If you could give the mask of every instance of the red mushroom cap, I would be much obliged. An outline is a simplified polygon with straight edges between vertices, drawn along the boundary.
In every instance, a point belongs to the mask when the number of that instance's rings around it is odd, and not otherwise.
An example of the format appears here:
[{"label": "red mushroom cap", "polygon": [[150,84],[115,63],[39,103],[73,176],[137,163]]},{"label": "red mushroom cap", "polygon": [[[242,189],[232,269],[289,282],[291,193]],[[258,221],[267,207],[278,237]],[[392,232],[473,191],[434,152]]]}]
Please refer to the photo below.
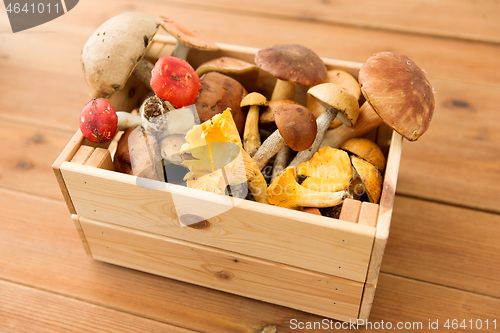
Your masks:
[{"label": "red mushroom cap", "polygon": [[171,103],[175,108],[179,108],[193,104],[196,100],[201,85],[199,77],[189,63],[184,60],[170,56],[165,56],[158,59],[152,71],[152,75],[150,83],[153,90],[158,97]]},{"label": "red mushroom cap", "polygon": [[85,137],[92,142],[101,143],[111,141],[115,135],[117,130],[118,118],[113,106],[107,100],[100,98],[92,100],[83,107],[80,118],[80,129]]}]

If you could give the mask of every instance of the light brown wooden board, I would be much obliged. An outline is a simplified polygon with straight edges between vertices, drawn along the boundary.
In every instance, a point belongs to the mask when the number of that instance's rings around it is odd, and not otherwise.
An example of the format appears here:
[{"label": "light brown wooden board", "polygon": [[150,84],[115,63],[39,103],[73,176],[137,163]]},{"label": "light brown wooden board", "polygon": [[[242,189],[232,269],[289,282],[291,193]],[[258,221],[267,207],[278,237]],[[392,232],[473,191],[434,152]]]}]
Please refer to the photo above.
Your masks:
[{"label": "light brown wooden board", "polygon": [[[264,204],[243,200],[233,206],[229,203],[231,198],[178,186],[171,187],[167,184],[122,174],[81,166],[71,163],[65,163],[60,167],[78,216],[94,219],[156,234],[194,242],[289,265],[349,279],[364,283],[372,247],[375,228],[364,226]],[[202,217],[208,221],[210,227],[200,230],[189,227],[181,227],[178,220],[194,215]]]},{"label": "light brown wooden board", "polygon": [[[64,202],[45,199],[0,188],[0,222],[2,230],[0,234],[0,279],[14,281],[61,295],[152,319],[172,325],[197,331],[238,332],[254,333],[269,325],[277,325],[279,332],[296,332],[290,328],[290,319],[296,319],[303,322],[323,320],[323,318],[290,309],[168,279],[112,265],[100,263],[86,257],[73,224],[69,218]],[[499,299],[446,287],[382,273],[379,282],[371,317],[372,321],[394,322],[410,320],[426,322],[430,319],[461,318],[493,318],[500,310]],[[471,284],[481,281],[481,274],[487,276],[499,274],[494,272],[481,270],[482,264],[469,268],[478,275],[463,280]],[[412,203],[416,210],[426,209],[418,200]],[[441,274],[451,274],[447,267],[442,267]],[[18,209],[20,201],[25,205],[23,210]],[[436,234],[428,235],[437,239]],[[491,282],[498,284],[497,279]]]},{"label": "light brown wooden board", "polygon": [[495,32],[500,31],[500,24],[495,15],[500,9],[500,5],[493,0],[476,2],[448,0],[444,1],[436,1],[416,0],[396,2],[386,0],[377,2],[367,1],[319,1],[312,3],[299,0],[257,1],[211,1],[209,4],[200,0],[177,1],[178,6],[203,6],[208,10],[214,10],[212,6],[222,10],[251,13],[255,15],[269,15],[307,21],[320,21],[325,23],[395,31],[403,33],[412,33],[436,36],[443,36],[495,42],[500,42],[499,36]]},{"label": "light brown wooden board", "polygon": [[79,220],[94,258],[106,262],[180,280],[269,302],[345,321],[356,320],[363,290],[363,283],[351,281],[254,258],[170,238],[151,234],[79,217]]},{"label": "light brown wooden board", "polygon": [[43,332],[63,333],[74,332],[107,332],[111,333],[134,332],[151,332],[192,333],[193,331],[181,328],[132,314],[93,304],[80,300],[31,287],[21,285],[6,281],[0,280],[0,326],[2,333]]}]

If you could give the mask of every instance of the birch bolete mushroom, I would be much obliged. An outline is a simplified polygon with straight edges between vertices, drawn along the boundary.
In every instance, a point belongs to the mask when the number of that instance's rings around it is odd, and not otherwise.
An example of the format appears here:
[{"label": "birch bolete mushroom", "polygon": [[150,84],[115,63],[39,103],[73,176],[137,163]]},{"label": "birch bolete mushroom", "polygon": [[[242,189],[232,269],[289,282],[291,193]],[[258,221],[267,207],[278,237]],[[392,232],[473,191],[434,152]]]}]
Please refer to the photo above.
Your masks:
[{"label": "birch bolete mushroom", "polygon": [[289,165],[295,167],[301,163],[310,159],[320,146],[326,131],[334,119],[338,117],[344,125],[349,126],[355,125],[359,115],[359,107],[358,102],[354,95],[345,88],[331,83],[325,83],[314,86],[308,90],[308,94],[310,94],[325,106],[326,110],[316,119],[318,130],[314,141],[309,148],[298,153]]},{"label": "birch bolete mushroom", "polygon": [[395,52],[380,52],[369,58],[361,67],[359,73],[359,81],[362,93],[368,102],[386,124],[410,141],[415,141],[428,129],[434,112],[435,104],[433,88],[420,68],[406,56]]},{"label": "birch bolete mushroom", "polygon": [[376,143],[371,140],[364,138],[353,138],[348,140],[341,144],[340,148],[353,154],[359,157],[373,165],[381,172],[385,170],[386,159],[381,149]]},{"label": "birch bolete mushroom", "polygon": [[280,44],[264,49],[259,50],[255,56],[255,63],[262,69],[277,78],[277,80],[270,100],[282,100],[286,99],[290,100],[294,99],[296,84],[307,86],[313,86],[324,82],[327,76],[327,71],[326,66],[318,55],[313,51],[301,45],[289,44]]},{"label": "birch bolete mushroom", "polygon": [[186,60],[189,52],[192,48],[209,51],[213,51],[218,50],[218,46],[209,38],[197,32],[190,30],[178,23],[163,16],[158,16],[157,19],[162,27],[171,35],[176,38],[176,45],[173,56],[181,59]]},{"label": "birch bolete mushroom", "polygon": [[93,142],[98,143],[108,142],[112,140],[117,132],[133,126],[141,126],[141,117],[127,112],[121,111],[116,112],[111,103],[105,99],[97,98],[98,99],[93,99],[84,106],[81,112],[79,126],[84,137]]},{"label": "birch bolete mushroom", "polygon": [[[327,71],[327,78],[325,83],[332,83],[343,87],[350,91],[355,97],[358,101],[361,95],[361,91],[358,82],[354,76],[347,72],[342,70],[336,69]],[[314,97],[310,94],[306,94],[306,105],[315,116],[317,118],[325,111],[325,107]],[[330,124],[329,129],[335,128],[341,125],[342,123],[339,118],[335,118],[333,122]]]},{"label": "birch bolete mushroom", "polygon": [[382,177],[379,171],[376,167],[364,160],[356,156],[351,156],[351,162],[353,166],[357,176],[361,181],[370,202],[374,203],[378,203],[379,201],[382,189]]},{"label": "birch bolete mushroom", "polygon": [[310,111],[305,107],[299,104],[283,104],[274,111],[277,128],[261,145],[253,157],[258,167],[262,170],[270,159],[282,148],[287,145],[292,149],[296,151],[301,151],[307,149],[315,140],[317,128],[316,120]]},{"label": "birch bolete mushroom", "polygon": [[143,58],[147,47],[157,31],[159,24],[154,18],[142,13],[132,12],[128,12],[112,17],[95,30],[84,45],[81,54],[81,61],[83,73],[92,98],[108,98],[123,87],[132,73],[148,87],[150,87],[151,70],[154,66]]},{"label": "birch bolete mushroom", "polygon": [[249,155],[252,157],[260,146],[261,144],[261,140],[259,130],[259,123],[260,107],[268,106],[268,102],[266,98],[261,94],[257,92],[253,92],[248,94],[241,100],[240,105],[242,108],[249,107],[248,110],[245,125],[243,137],[243,147]]},{"label": "birch bolete mushroom", "polygon": [[349,195],[347,191],[327,192],[323,192],[311,190],[297,183],[296,178],[296,170],[292,167],[286,167],[275,179],[268,188],[269,202],[274,205],[281,207],[292,209],[302,209],[302,207],[314,207],[319,208],[335,206],[341,204]]}]

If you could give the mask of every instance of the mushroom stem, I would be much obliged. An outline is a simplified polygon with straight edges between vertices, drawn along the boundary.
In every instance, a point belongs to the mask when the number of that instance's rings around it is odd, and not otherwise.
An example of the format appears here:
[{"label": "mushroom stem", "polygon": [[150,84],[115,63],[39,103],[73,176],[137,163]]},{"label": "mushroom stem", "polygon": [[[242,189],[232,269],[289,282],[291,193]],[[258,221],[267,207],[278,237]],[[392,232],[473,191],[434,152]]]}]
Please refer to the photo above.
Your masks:
[{"label": "mushroom stem", "polygon": [[142,121],[140,116],[123,111],[117,111],[116,114],[118,118],[117,129],[117,131],[122,131],[130,127],[136,126],[140,126],[142,125]]},{"label": "mushroom stem", "polygon": [[288,164],[290,160],[290,158],[292,154],[292,149],[286,145],[284,147],[279,150],[275,157],[275,160],[273,166],[271,181],[272,182],[277,176]]},{"label": "mushroom stem", "polygon": [[261,141],[258,124],[259,122],[259,105],[252,105],[249,109],[246,120],[245,124],[243,140],[243,145],[249,156],[253,156],[261,145]]},{"label": "mushroom stem", "polygon": [[266,165],[268,161],[283,147],[286,145],[285,141],[278,130],[275,130],[262,144],[254,155],[253,159],[261,171]]},{"label": "mushroom stem", "polygon": [[154,66],[154,65],[145,59],[143,57],[137,64],[132,73],[138,79],[150,89],[152,90],[150,82],[151,80],[151,71],[153,70]]},{"label": "mushroom stem", "polygon": [[172,56],[184,60],[188,59],[187,58],[187,56],[191,48],[188,46],[178,41],[177,40],[176,45],[174,52]]},{"label": "mushroom stem", "polygon": [[332,122],[336,117],[339,111],[333,107],[329,107],[316,119],[317,127],[317,132],[316,137],[313,143],[309,148],[298,153],[289,165],[290,166],[295,168],[301,163],[309,160],[319,148],[326,132],[328,128]]},{"label": "mushroom stem", "polygon": [[294,82],[277,79],[271,98],[272,101],[281,100],[293,100],[295,95],[295,86],[296,86]]},{"label": "mushroom stem", "polygon": [[320,146],[322,147],[329,146],[333,148],[337,148],[348,139],[361,136],[373,129],[383,124],[383,121],[371,107],[367,101],[360,107],[358,121],[354,126],[350,127],[345,125],[341,125],[334,129],[327,131]]}]

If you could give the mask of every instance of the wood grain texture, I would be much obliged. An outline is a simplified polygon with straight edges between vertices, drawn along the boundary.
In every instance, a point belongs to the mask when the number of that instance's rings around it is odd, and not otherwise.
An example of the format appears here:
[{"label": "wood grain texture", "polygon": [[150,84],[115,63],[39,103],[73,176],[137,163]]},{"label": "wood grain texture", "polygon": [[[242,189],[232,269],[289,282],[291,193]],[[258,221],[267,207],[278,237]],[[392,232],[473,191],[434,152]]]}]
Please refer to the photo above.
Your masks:
[{"label": "wood grain texture", "polygon": [[83,218],[79,218],[94,259],[167,277],[260,300],[346,321],[356,320],[364,284],[274,263],[217,249],[125,228]]},{"label": "wood grain texture", "polygon": [[[61,166],[62,173],[78,215],[84,217],[178,239],[186,240],[239,253],[362,282],[364,281],[373,243],[374,228],[245,200],[238,201],[234,206],[231,202],[233,198],[113,172],[78,165],[71,163],[66,163]],[[189,227],[181,227],[180,222],[191,217],[200,217],[208,222],[208,227],[200,230]]]},{"label": "wood grain texture", "polygon": [[[62,295],[125,312],[138,315],[168,324],[201,332],[236,332],[255,333],[267,326],[276,325],[279,332],[296,332],[290,328],[290,320],[306,321],[320,321],[324,318],[298,311],[145,273],[99,262],[87,258],[73,224],[67,217],[67,209],[64,202],[44,199],[36,196],[0,189],[0,220],[2,231],[0,235],[0,278],[29,285]],[[371,314],[370,321],[400,321],[411,320],[427,322],[429,318],[492,318],[499,311],[500,303],[498,299],[459,290],[453,287],[439,286],[432,283],[419,282],[409,278],[396,277],[390,274],[381,273]],[[462,280],[470,285],[479,284],[494,273],[479,272],[472,267],[469,278]],[[452,272],[442,265],[439,274],[458,277],[456,272]],[[458,264],[462,259],[458,256],[451,256],[448,261]],[[431,232],[428,237],[440,242],[441,236]],[[18,211],[17,202],[24,202],[25,209]],[[431,263],[421,256],[424,269]],[[498,280],[490,279],[490,286],[498,286]],[[459,232],[466,235],[469,230]],[[394,237],[401,237],[394,232]]]},{"label": "wood grain texture", "polygon": [[188,330],[112,309],[45,291],[0,280],[0,319],[2,333],[47,332],[60,333],[83,332],[142,332],[150,332],[191,333],[195,331]]},{"label": "wood grain texture", "polygon": [[484,1],[480,4],[464,0],[456,1],[451,0],[439,1],[414,0],[395,3],[391,1],[380,1],[376,3],[369,1],[359,1],[355,4],[349,1],[316,1],[304,2],[299,0],[289,1],[284,0],[274,1],[240,1],[236,2],[224,1],[212,1],[208,4],[200,0],[174,1],[177,4],[186,6],[191,5],[216,7],[224,10],[249,13],[260,16],[269,15],[291,19],[309,21],[318,21],[331,24],[352,26],[373,29],[396,31],[401,33],[418,34],[500,43],[499,35],[494,33],[500,31],[500,24],[494,14],[500,10],[500,5],[494,0]]},{"label": "wood grain texture", "polygon": [[493,214],[401,197],[396,197],[391,232],[383,260],[382,271],[458,288],[496,297],[500,297],[500,285],[494,277],[500,275],[500,263],[498,259],[500,232],[498,227],[500,223],[500,218],[499,214]]}]

